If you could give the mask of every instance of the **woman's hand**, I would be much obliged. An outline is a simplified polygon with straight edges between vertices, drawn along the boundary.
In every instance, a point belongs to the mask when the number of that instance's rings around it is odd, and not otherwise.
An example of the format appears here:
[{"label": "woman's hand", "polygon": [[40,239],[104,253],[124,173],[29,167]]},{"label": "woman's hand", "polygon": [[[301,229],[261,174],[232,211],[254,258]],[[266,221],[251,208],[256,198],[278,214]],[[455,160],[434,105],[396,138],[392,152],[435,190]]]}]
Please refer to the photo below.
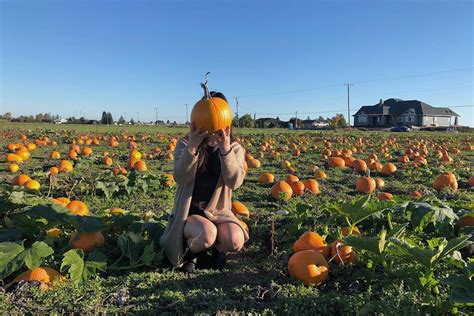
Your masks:
[{"label": "woman's hand", "polygon": [[188,148],[188,149],[194,156],[197,152],[197,149],[208,133],[207,131],[202,131],[202,129],[200,128],[196,129],[194,123],[192,123],[191,126],[191,131],[189,135]]},{"label": "woman's hand", "polygon": [[231,149],[230,142],[230,126],[228,126],[225,130],[221,130],[218,135],[217,139],[217,143],[221,153],[223,155],[227,154]]}]

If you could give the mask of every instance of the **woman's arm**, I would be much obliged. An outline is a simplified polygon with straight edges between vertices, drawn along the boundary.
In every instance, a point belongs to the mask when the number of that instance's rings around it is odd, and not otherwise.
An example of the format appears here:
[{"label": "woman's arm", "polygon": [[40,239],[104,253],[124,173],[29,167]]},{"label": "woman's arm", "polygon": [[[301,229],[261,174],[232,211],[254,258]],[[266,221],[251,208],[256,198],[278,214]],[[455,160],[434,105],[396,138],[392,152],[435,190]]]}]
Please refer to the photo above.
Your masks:
[{"label": "woman's arm", "polygon": [[174,162],[173,175],[176,183],[180,185],[184,185],[188,183],[194,179],[196,171],[197,165],[198,156],[191,154],[188,148],[188,141],[185,139],[181,139],[178,143],[175,149],[174,154]]},{"label": "woman's arm", "polygon": [[233,190],[237,189],[243,183],[246,173],[244,168],[245,160],[245,154],[244,150],[238,143],[234,142],[231,147],[231,149],[228,153],[224,153],[220,155],[220,159],[223,179],[225,184]]}]

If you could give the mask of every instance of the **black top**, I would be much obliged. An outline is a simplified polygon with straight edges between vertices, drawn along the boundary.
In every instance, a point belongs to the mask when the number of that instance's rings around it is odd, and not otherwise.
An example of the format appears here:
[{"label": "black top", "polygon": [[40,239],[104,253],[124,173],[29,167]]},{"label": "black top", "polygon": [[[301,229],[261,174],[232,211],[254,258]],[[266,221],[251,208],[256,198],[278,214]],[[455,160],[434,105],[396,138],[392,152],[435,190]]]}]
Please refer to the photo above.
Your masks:
[{"label": "black top", "polygon": [[[221,167],[220,160],[219,156],[220,152],[218,148],[215,151],[213,147],[208,147],[208,158],[207,163],[205,167],[203,166],[196,171],[194,188],[193,190],[192,201],[197,203],[198,202],[203,202],[208,203],[213,195],[218,181],[221,173]],[[198,209],[196,206],[191,205],[189,215],[197,214],[200,215],[204,215],[203,211]]]}]

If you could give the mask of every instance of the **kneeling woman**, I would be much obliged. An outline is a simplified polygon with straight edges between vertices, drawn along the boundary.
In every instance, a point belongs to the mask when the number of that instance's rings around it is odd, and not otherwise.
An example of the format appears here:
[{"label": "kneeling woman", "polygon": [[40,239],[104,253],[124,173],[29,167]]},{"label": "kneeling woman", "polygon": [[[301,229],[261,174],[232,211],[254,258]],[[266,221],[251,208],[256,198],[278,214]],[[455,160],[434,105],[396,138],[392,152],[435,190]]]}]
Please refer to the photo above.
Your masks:
[{"label": "kneeling woman", "polygon": [[249,237],[247,232],[231,210],[231,199],[232,191],[241,185],[245,176],[244,149],[237,143],[230,140],[230,127],[216,135],[209,135],[205,132],[192,126],[190,134],[179,141],[175,150],[174,171],[174,178],[178,185],[172,213],[169,218],[168,224],[160,242],[170,262],[176,267],[180,267],[187,272],[191,272],[195,269],[197,258],[206,253],[208,249],[212,247],[212,267],[221,269],[225,263],[225,253],[240,251]]}]

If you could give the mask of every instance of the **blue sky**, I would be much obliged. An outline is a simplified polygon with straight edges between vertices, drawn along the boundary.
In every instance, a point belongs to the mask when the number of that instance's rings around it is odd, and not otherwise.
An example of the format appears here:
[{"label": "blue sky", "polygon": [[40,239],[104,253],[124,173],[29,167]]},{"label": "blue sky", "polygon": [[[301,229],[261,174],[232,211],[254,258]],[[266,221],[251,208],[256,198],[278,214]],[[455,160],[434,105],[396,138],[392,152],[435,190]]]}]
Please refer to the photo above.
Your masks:
[{"label": "blue sky", "polygon": [[[11,111],[15,115],[43,112],[98,118],[103,110],[111,111],[115,116],[123,114],[142,120],[154,120],[157,106],[159,119],[184,121],[186,117],[185,104],[189,104],[190,110],[203,93],[199,85],[205,72],[210,71],[209,84],[211,89],[221,91],[229,98],[240,96],[240,113],[256,112],[258,117],[277,116],[287,120],[296,110],[301,117],[333,116],[337,111],[346,114],[347,100],[345,82],[355,82],[351,89],[351,108],[377,103],[380,98],[418,99],[435,106],[450,106],[461,115],[460,124],[474,126],[474,107],[464,107],[473,103],[473,1],[212,1],[74,1],[48,1],[0,0],[1,51],[0,80],[0,112]],[[232,98],[231,104],[235,112],[235,102]]]}]

